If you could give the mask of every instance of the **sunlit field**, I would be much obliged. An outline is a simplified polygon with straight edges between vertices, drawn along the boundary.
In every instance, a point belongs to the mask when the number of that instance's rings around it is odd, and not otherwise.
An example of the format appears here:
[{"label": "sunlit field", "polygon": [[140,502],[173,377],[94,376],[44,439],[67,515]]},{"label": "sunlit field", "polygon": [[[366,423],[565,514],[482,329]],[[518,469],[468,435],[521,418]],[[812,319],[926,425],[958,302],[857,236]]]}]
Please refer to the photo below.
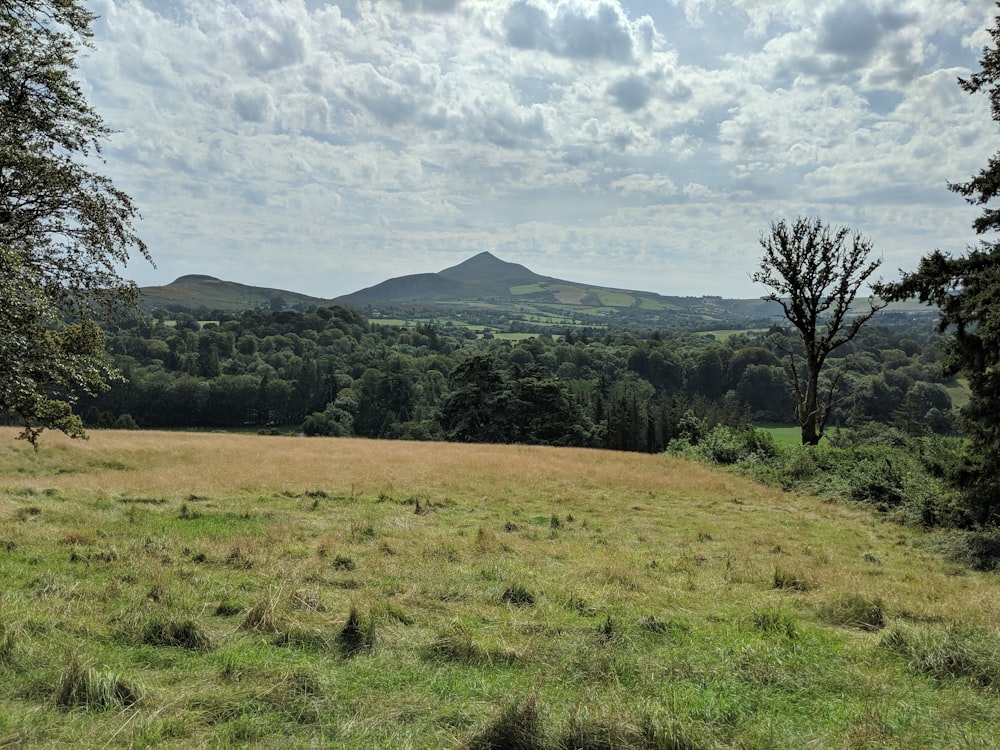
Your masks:
[{"label": "sunlit field", "polygon": [[927,551],[919,531],[890,524],[860,509],[781,492],[702,465],[664,456],[567,449],[184,433],[96,432],[84,443],[46,433],[38,454],[2,428],[0,440],[0,747],[675,748],[991,748],[1000,743],[1000,602],[996,576],[957,568]]}]

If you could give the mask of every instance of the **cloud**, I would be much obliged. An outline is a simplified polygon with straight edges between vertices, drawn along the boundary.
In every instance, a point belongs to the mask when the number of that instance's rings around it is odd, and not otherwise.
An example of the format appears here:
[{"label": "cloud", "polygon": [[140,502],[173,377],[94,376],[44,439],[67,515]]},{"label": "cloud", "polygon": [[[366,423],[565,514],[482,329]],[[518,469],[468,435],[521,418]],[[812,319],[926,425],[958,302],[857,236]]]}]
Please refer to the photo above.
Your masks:
[{"label": "cloud", "polygon": [[648,83],[644,78],[636,75],[631,75],[612,83],[608,90],[617,105],[626,112],[633,112],[646,106],[650,99],[652,92]]},{"label": "cloud", "polygon": [[306,40],[304,31],[293,18],[276,14],[269,15],[254,19],[238,41],[238,47],[249,67],[256,72],[265,72],[301,63],[306,57]]},{"label": "cloud", "polygon": [[459,4],[459,0],[401,0],[403,8],[409,12],[423,12],[439,14],[450,13],[455,11]]},{"label": "cloud", "polygon": [[185,271],[333,296],[402,273],[441,269],[485,248],[550,275],[578,274],[634,288],[745,295],[758,232],[775,218],[809,213],[852,225],[874,236],[895,268],[931,246],[959,249],[972,238],[970,209],[944,187],[947,180],[965,180],[996,148],[987,102],[961,92],[954,80],[974,66],[989,9],[959,0],[629,0],[185,0],[91,0],[97,20],[94,51],[81,61],[80,75],[89,99],[116,132],[105,150],[109,176],[136,199],[145,219],[140,227],[161,269],[139,283],[163,283]]},{"label": "cloud", "polygon": [[234,108],[242,120],[254,123],[262,123],[268,118],[272,109],[272,104],[269,91],[262,88],[255,89],[242,89],[234,92]]},{"label": "cloud", "polygon": [[[529,0],[516,0],[509,8],[503,18],[504,37],[511,46],[524,50],[543,51],[553,55],[574,59],[606,60],[623,63],[633,61],[635,50],[632,26],[619,5],[615,3],[563,2],[554,8],[538,6]],[[650,45],[650,31],[648,21],[635,28],[644,48]]]},{"label": "cloud", "polygon": [[820,20],[818,45],[819,51],[841,57],[851,61],[855,67],[859,67],[869,60],[882,41],[884,37],[900,30],[913,22],[915,17],[911,14],[903,14],[887,9],[875,10],[861,0],[852,0],[826,12]]}]

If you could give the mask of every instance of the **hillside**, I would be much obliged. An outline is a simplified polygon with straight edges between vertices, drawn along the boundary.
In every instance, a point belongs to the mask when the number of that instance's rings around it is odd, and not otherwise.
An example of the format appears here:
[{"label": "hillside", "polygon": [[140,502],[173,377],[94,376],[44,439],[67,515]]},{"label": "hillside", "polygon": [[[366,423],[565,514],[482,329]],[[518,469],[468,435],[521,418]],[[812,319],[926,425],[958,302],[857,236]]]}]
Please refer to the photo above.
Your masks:
[{"label": "hillside", "polygon": [[757,300],[727,300],[715,297],[669,297],[650,292],[596,286],[539,275],[524,266],[503,261],[488,252],[483,252],[459,264],[438,273],[399,277],[336,299],[337,304],[358,307],[369,306],[390,307],[396,310],[428,310],[436,307],[443,311],[453,311],[458,308],[505,314],[513,319],[606,325],[617,319],[669,326],[686,327],[740,321],[758,321],[774,316],[778,311],[774,305]]},{"label": "hillside", "polygon": [[[331,299],[312,297],[285,290],[250,286],[201,275],[182,276],[169,285],[140,288],[140,306],[148,312],[160,307],[173,312],[237,312],[260,308],[301,310],[334,304],[355,309],[368,317],[412,321],[451,321],[463,325],[486,327],[499,331],[563,331],[578,327],[607,328],[628,327],[703,330],[765,326],[782,319],[779,305],[759,299],[728,299],[713,296],[691,297],[665,296],[657,293],[598,286],[539,275],[522,265],[504,261],[484,251],[459,264],[435,273],[420,273],[391,278],[373,286]],[[894,303],[884,315],[921,316],[933,314],[925,307],[914,303]],[[861,309],[867,304],[864,298],[856,303]]]},{"label": "hillside", "polygon": [[0,747],[88,747],[589,748],[862,748],[995,747],[1000,719],[1000,649],[997,577],[956,567],[929,553],[924,531],[892,525],[862,510],[760,486],[696,463],[658,456],[572,449],[96,430],[88,443],[48,435],[40,453],[14,440],[14,428],[0,430],[0,551],[5,587],[0,618]]},{"label": "hillside", "polygon": [[338,304],[377,316],[408,319],[453,318],[503,329],[519,325],[560,327],[589,325],[598,327],[631,322],[653,326],[710,328],[730,324],[757,323],[775,317],[775,305],[757,300],[728,300],[716,297],[667,297],[655,293],[596,286],[539,275],[522,265],[506,262],[485,251],[459,264],[436,273],[422,273],[393,278],[367,288],[332,299],[315,298],[283,290],[254,287],[198,275],[184,276],[165,286],[141,288],[141,305],[147,312],[159,307],[172,311],[188,312],[198,309],[234,312],[265,307],[300,309],[321,305]]},{"label": "hillside", "polygon": [[285,290],[253,286],[222,280],[208,275],[185,275],[165,286],[149,286],[140,288],[140,307],[148,312],[160,308],[173,312],[188,312],[200,308],[233,312],[264,308],[283,308],[301,309],[332,304],[331,300],[326,300]]}]

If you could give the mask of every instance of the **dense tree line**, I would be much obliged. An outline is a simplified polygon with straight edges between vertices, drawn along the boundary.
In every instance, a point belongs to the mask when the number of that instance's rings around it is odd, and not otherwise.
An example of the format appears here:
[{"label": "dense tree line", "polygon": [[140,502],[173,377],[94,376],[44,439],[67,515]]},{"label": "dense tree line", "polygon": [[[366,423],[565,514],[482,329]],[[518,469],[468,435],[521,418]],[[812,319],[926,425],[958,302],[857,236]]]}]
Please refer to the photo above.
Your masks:
[{"label": "dense tree line", "polygon": [[[292,429],[315,435],[588,446],[658,453],[683,432],[692,415],[708,426],[793,421],[794,407],[784,354],[802,344],[791,328],[776,326],[767,331],[740,333],[720,342],[705,334],[578,331],[512,341],[482,338],[459,326],[422,324],[412,327],[376,326],[348,309],[333,307],[306,311],[257,311],[201,323],[183,314],[174,319],[139,317],[107,335],[109,351],[126,380],[83,402],[84,420],[92,427]],[[831,424],[848,426],[872,421],[893,424],[911,433],[953,431],[952,401],[938,373],[939,342],[925,321],[887,320],[888,325],[872,324],[841,349],[828,374],[837,381]]]}]

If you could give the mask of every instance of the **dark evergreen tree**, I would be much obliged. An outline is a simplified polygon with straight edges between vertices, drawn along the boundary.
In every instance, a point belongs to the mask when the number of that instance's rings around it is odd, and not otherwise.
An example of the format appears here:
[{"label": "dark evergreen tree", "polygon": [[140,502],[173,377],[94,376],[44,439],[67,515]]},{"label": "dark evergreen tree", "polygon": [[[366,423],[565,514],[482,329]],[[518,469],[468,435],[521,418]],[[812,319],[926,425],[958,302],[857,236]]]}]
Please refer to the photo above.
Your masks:
[{"label": "dark evergreen tree", "polygon": [[[964,413],[970,444],[966,454],[966,465],[958,480],[964,491],[972,517],[977,521],[996,523],[1000,517],[1000,400],[1000,242],[983,240],[963,256],[954,257],[937,250],[922,258],[916,271],[904,274],[899,282],[881,286],[878,292],[888,299],[901,300],[916,296],[922,302],[938,306],[941,313],[939,329],[947,334],[945,374],[964,373],[968,379],[971,397]],[[972,225],[978,234],[985,235],[1000,231],[1000,209],[995,207],[995,200],[1000,194],[1000,154],[999,150],[987,159],[987,165],[967,182],[949,184],[950,189],[982,209]],[[989,30],[992,44],[981,51],[981,71],[957,82],[969,94],[984,94],[990,99],[992,119],[1000,123],[1000,20],[999,16]]]}]

